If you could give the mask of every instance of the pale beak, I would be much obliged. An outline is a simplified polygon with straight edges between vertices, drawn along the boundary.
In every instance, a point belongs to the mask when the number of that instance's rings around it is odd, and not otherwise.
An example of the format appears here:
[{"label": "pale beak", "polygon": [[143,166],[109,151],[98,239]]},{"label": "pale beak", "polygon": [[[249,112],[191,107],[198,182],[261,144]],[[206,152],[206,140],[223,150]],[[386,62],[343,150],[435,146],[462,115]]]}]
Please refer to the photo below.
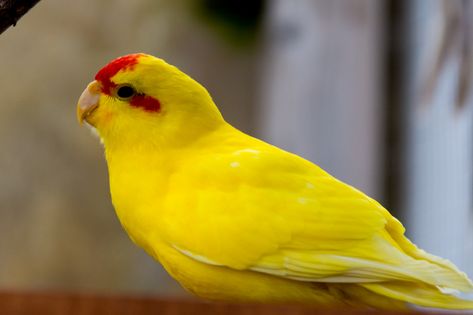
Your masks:
[{"label": "pale beak", "polygon": [[87,118],[98,106],[100,95],[101,86],[99,82],[95,81],[92,81],[83,92],[80,97],[77,106],[77,118],[80,124],[82,124],[84,120],[87,121]]}]

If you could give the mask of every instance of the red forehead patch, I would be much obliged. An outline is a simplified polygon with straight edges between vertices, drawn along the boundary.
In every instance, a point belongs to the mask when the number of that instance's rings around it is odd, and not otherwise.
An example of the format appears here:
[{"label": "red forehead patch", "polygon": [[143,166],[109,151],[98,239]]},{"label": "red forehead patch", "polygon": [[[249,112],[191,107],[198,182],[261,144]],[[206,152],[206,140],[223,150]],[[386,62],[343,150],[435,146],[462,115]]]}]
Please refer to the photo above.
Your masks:
[{"label": "red forehead patch", "polygon": [[138,53],[136,54],[131,54],[120,57],[112,61],[100,70],[98,72],[94,78],[101,83],[103,88],[103,93],[110,94],[111,89],[117,86],[110,79],[121,70],[128,69],[132,69],[138,62],[139,57],[143,56],[143,54]]}]

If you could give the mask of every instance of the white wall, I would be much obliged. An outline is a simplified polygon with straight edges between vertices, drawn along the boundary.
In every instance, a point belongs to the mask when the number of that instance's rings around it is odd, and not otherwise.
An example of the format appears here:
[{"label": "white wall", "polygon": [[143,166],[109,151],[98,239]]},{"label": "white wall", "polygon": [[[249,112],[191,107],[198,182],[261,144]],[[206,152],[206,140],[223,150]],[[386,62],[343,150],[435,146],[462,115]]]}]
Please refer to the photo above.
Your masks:
[{"label": "white wall", "polygon": [[[452,19],[459,18],[462,13],[461,1],[423,0],[410,2],[408,26],[409,31],[408,61],[405,74],[406,94],[405,109],[408,129],[405,135],[407,144],[405,190],[405,219],[408,229],[408,233],[419,246],[433,253],[450,259],[473,277],[473,209],[472,205],[473,185],[473,101],[471,94],[464,104],[458,104],[456,97],[458,91],[460,68],[468,66],[462,61],[460,49],[464,36],[461,28],[448,31],[451,21],[446,18],[445,11]],[[442,59],[441,45],[449,45],[448,52]],[[438,66],[439,72],[434,71]]]}]

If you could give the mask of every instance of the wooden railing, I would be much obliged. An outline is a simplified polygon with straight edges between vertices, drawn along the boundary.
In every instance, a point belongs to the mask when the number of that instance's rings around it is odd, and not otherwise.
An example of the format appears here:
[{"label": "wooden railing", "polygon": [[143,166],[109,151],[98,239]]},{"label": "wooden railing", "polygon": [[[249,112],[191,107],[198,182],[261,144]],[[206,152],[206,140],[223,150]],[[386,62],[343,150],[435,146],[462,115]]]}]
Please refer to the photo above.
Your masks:
[{"label": "wooden railing", "polygon": [[126,314],[143,315],[151,314],[168,315],[214,314],[219,315],[229,314],[238,315],[260,314],[267,315],[343,315],[381,314],[385,315],[422,314],[441,315],[441,312],[403,312],[367,311],[348,309],[333,309],[329,310],[287,305],[251,305],[211,303],[196,301],[147,297],[113,296],[78,294],[48,293],[34,293],[0,292],[0,314],[11,315],[106,315],[122,315]]}]

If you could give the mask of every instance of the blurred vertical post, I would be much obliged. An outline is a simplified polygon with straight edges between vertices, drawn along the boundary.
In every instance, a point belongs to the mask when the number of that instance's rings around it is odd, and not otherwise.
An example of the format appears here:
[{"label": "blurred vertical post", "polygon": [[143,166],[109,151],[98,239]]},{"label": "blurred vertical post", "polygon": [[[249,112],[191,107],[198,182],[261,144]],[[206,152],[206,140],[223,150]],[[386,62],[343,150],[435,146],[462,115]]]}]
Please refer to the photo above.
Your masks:
[{"label": "blurred vertical post", "polygon": [[427,250],[451,260],[473,277],[473,100],[472,96],[473,80],[473,5],[472,1],[454,0],[419,0],[407,2],[407,32],[406,36],[409,40],[405,55],[406,67],[404,72],[405,92],[405,113],[408,125],[405,135],[406,150],[405,203],[405,219],[410,237],[422,247]]},{"label": "blurred vertical post", "polygon": [[384,113],[382,101],[383,44],[382,40],[383,32],[384,1],[374,0],[300,0],[292,1],[278,0],[268,2],[268,14],[265,22],[266,50],[262,82],[261,109],[257,126],[260,135],[266,140],[313,161],[337,177],[361,189],[372,196],[379,198],[383,195],[383,157]]}]

